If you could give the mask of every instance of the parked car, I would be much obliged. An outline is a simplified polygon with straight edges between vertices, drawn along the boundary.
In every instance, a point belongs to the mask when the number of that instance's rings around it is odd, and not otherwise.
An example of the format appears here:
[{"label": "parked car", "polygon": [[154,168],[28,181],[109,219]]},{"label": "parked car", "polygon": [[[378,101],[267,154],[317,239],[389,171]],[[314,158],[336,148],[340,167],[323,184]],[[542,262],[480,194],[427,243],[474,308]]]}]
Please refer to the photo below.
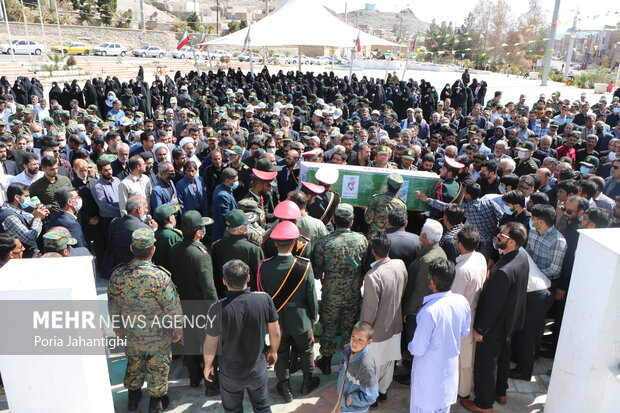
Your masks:
[{"label": "parked car", "polygon": [[[304,64],[312,64],[310,63],[314,60],[304,55],[302,55],[301,58],[301,63]],[[296,55],[292,57],[292,63],[297,64],[298,64],[300,59],[298,55]]]},{"label": "parked car", "polygon": [[144,45],[139,48],[132,51],[132,55],[138,57],[155,57],[162,58],[166,55],[166,51],[160,47],[154,46]]},{"label": "parked car", "polygon": [[32,54],[39,55],[45,51],[45,45],[29,40],[25,40],[17,39],[9,43],[0,45],[0,52],[7,54]]},{"label": "parked car", "polygon": [[[251,61],[255,63],[262,63],[263,59],[261,55],[257,53],[252,53],[251,56]],[[248,52],[244,52],[246,53],[241,54],[238,56],[238,60],[242,62],[246,61],[249,62],[250,60],[250,53]]]},{"label": "parked car", "polygon": [[108,56],[125,56],[128,50],[126,47],[118,43],[102,43],[93,49],[95,55]]},{"label": "parked car", "polygon": [[350,63],[351,63],[349,59],[344,57],[337,57],[336,60],[336,64],[345,65],[350,65]]},{"label": "parked car", "polygon": [[172,53],[172,57],[175,58],[179,59],[192,58],[193,56],[193,51],[192,47],[188,46],[184,46],[179,50],[174,50]]},{"label": "parked car", "polygon": [[210,50],[209,52],[205,51],[203,52],[205,59],[211,58],[211,60],[220,60],[221,57],[225,57],[232,58],[232,54],[226,51],[222,50]]},{"label": "parked car", "polygon": [[88,55],[93,52],[93,47],[84,43],[80,42],[63,42],[63,45],[52,46],[51,49],[52,52],[63,53],[67,54]]},{"label": "parked car", "polygon": [[317,62],[317,64],[326,65],[331,64],[332,60],[332,58],[327,56],[317,56],[314,58]]},{"label": "parked car", "polygon": [[269,59],[271,63],[288,64],[289,64],[293,63],[293,59],[283,54],[275,54]]}]

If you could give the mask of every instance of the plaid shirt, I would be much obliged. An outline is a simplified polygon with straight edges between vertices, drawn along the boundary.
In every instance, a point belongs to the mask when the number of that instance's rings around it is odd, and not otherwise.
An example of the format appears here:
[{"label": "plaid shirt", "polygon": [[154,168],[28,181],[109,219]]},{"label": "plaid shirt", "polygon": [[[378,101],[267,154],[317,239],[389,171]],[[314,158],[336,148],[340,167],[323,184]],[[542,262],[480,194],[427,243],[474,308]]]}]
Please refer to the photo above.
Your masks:
[{"label": "plaid shirt", "polygon": [[[36,246],[36,241],[42,230],[43,224],[41,220],[35,218],[32,221],[29,228],[23,224],[21,220],[16,215],[9,215],[2,223],[5,231],[15,236],[26,246]],[[4,204],[4,208],[8,208],[14,211],[18,215],[22,216],[28,220],[28,214],[21,210],[14,207],[8,202]]]},{"label": "plaid shirt", "polygon": [[532,130],[537,136],[541,137],[548,134],[549,132],[549,126],[543,128],[540,122],[537,122],[534,126],[533,124]]},{"label": "plaid shirt", "polygon": [[526,249],[529,254],[540,270],[543,273],[551,280],[558,279],[560,275],[564,257],[566,252],[567,246],[566,240],[563,236],[555,227],[551,227],[541,235],[535,230],[530,231]]},{"label": "plaid shirt", "polygon": [[[486,198],[481,198],[471,201],[462,203],[466,220],[466,223],[475,226],[478,230],[480,234],[480,243],[488,243],[492,241],[499,222],[504,213],[503,208],[491,200]],[[428,202],[431,207],[441,210],[445,210],[449,204],[435,199],[428,199]]]}]

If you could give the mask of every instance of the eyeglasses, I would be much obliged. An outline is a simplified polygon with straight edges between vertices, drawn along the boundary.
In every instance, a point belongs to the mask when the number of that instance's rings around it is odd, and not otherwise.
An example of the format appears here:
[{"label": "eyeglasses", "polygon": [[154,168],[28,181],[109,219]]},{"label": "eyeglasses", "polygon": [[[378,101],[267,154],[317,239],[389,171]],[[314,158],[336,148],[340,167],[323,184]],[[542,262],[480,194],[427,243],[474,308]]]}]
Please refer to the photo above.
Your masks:
[{"label": "eyeglasses", "polygon": [[568,209],[567,209],[565,205],[561,205],[560,207],[559,205],[559,209],[564,212],[571,215],[578,212],[579,211],[575,211]]},{"label": "eyeglasses", "polygon": [[528,191],[532,189],[531,187],[524,185],[518,185],[517,189],[524,190],[524,191]]}]

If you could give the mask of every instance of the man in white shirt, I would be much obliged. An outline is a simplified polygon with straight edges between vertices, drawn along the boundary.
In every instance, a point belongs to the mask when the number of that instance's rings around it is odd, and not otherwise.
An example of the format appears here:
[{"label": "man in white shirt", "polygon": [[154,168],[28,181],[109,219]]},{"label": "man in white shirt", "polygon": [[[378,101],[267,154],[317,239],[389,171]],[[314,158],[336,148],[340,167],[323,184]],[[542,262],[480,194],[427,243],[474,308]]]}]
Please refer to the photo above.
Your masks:
[{"label": "man in white shirt", "polygon": [[[480,241],[480,234],[476,227],[469,225],[464,225],[456,235],[456,247],[460,254],[456,259],[456,275],[450,291],[454,293],[463,295],[467,300],[471,310],[471,316],[472,324],[479,296],[486,279],[487,269],[487,263],[485,257],[480,253],[475,251]],[[473,384],[473,372],[475,344],[471,331],[467,336],[461,340],[461,348],[459,356],[459,381],[458,396],[465,399],[470,395]],[[472,332],[474,325],[469,325]]]},{"label": "man in white shirt", "polygon": [[35,181],[42,177],[45,174],[39,170],[39,161],[36,155],[32,153],[24,153],[22,157],[22,165],[24,169],[23,171],[9,180],[9,185],[13,183],[21,183],[27,186],[29,186]]},{"label": "man in white shirt", "polygon": [[143,158],[137,155],[132,157],[128,161],[128,168],[130,169],[130,173],[126,178],[122,180],[119,186],[119,207],[121,216],[127,215],[126,206],[127,201],[130,197],[137,196],[143,197],[148,200],[151,194],[152,188],[151,182],[149,176],[145,174],[146,172],[146,163]]}]

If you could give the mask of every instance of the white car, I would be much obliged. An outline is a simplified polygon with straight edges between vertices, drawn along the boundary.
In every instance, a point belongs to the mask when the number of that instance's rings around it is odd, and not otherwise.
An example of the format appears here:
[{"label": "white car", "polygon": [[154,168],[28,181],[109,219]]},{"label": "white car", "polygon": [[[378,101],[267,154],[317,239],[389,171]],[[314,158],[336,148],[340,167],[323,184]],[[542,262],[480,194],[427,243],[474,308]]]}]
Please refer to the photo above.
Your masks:
[{"label": "white car", "polygon": [[[262,63],[263,58],[260,54],[256,53],[252,53],[251,56],[251,61],[257,63]],[[239,61],[243,62],[244,61],[250,62],[250,56],[249,52],[244,52],[246,53],[241,54],[237,57]]]},{"label": "white car", "polygon": [[193,58],[193,51],[192,47],[188,46],[184,46],[179,50],[174,50],[172,53],[172,57],[178,59]]},{"label": "white car", "polygon": [[29,40],[16,39],[9,43],[0,45],[0,52],[6,54],[32,54],[39,55],[45,51],[45,45]]},{"label": "white car", "polygon": [[[327,56],[317,56],[314,58],[317,62],[317,64],[326,65],[331,64],[332,60],[332,58]],[[335,60],[334,58],[334,62],[335,64]]]},{"label": "white car", "polygon": [[[304,64],[312,64],[312,63],[314,59],[308,57],[304,55],[302,55],[301,58],[301,63]],[[297,64],[298,64],[300,59],[298,55],[296,55],[292,57],[292,63]]]},{"label": "white car", "polygon": [[118,43],[103,43],[93,48],[93,50],[95,55],[108,56],[125,56],[128,50],[126,47]]},{"label": "white car", "polygon": [[213,50],[208,52],[206,51],[203,52],[205,59],[208,59],[210,55],[211,60],[220,60],[221,57],[225,57],[232,58],[232,54],[226,51],[222,50]]},{"label": "white car", "polygon": [[270,60],[271,60],[275,63],[284,64],[289,64],[293,63],[293,59],[283,54],[274,54]]},{"label": "white car", "polygon": [[165,50],[157,46],[144,45],[139,48],[132,51],[132,55],[138,57],[154,57],[163,58],[167,52]]}]

